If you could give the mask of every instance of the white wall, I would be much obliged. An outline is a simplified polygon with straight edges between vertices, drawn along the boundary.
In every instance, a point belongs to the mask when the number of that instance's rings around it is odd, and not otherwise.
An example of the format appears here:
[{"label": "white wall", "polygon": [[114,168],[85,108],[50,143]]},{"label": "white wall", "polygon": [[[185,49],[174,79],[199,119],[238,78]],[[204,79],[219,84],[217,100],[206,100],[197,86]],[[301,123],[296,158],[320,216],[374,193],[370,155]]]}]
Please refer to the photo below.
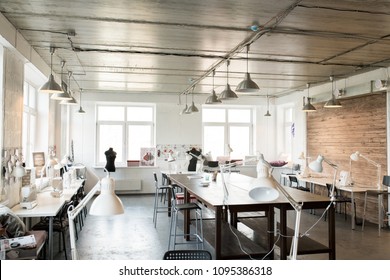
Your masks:
[{"label": "white wall", "polygon": [[[105,176],[102,168],[96,168],[95,163],[96,122],[95,117],[95,107],[97,102],[143,102],[156,104],[156,144],[202,144],[202,136],[201,113],[186,115],[179,115],[179,112],[184,108],[183,104],[179,105],[179,100],[178,95],[165,95],[113,93],[83,93],[82,100],[82,107],[87,113],[83,115],[77,114],[79,107],[71,107],[70,116],[70,140],[74,140],[75,162],[80,162],[86,165],[89,171],[89,176],[94,179],[86,182],[86,189],[91,188],[95,184],[97,179],[92,173],[94,173],[99,177]],[[257,104],[256,109],[256,128],[258,133],[255,137],[255,150],[264,153],[265,157],[271,160],[275,159],[276,153],[274,152],[275,134],[275,113],[274,106],[270,104],[271,117],[265,117],[266,107],[266,98],[244,97],[238,98],[240,99],[230,104],[250,105]],[[152,172],[157,171],[158,173],[159,168],[142,167],[128,167],[124,168],[117,168],[117,172],[110,174],[117,180],[123,180],[127,178],[136,179],[138,178],[142,180],[142,192],[150,193],[154,191]],[[194,96],[195,105],[200,109],[207,96],[205,95]],[[167,164],[159,161],[160,169],[167,169]],[[60,131],[65,131],[63,127]],[[140,191],[133,191],[137,193]]]}]

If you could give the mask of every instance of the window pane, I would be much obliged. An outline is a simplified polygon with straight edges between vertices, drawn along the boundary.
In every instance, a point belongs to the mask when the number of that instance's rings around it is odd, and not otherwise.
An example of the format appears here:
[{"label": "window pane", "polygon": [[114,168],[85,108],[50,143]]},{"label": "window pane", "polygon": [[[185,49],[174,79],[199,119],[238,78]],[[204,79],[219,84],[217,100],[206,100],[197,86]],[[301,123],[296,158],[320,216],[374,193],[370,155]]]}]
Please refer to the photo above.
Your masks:
[{"label": "window pane", "polygon": [[24,81],[23,94],[23,103],[26,107],[28,105],[28,101],[29,95],[28,96],[29,84],[25,82]]},{"label": "window pane", "polygon": [[215,160],[217,156],[223,156],[224,154],[224,148],[225,144],[224,139],[224,126],[204,126],[204,132],[203,130],[204,136],[204,148],[203,153],[207,153],[211,151],[212,156]]},{"label": "window pane", "polygon": [[153,121],[153,108],[151,107],[127,107],[127,121]]},{"label": "window pane", "polygon": [[250,110],[244,109],[229,109],[228,112],[228,122],[233,122],[246,123],[250,123],[251,121],[251,117]]},{"label": "window pane", "polygon": [[285,122],[292,122],[293,120],[293,112],[292,108],[287,108],[285,111]]},{"label": "window pane", "polygon": [[250,153],[250,131],[249,127],[235,126],[230,126],[229,132],[230,146],[231,147],[233,151],[230,155],[232,160],[233,159],[244,159],[245,155],[249,155]]},{"label": "window pane", "polygon": [[118,106],[99,106],[98,109],[98,117],[97,117],[99,121],[124,121],[124,107]]},{"label": "window pane", "polygon": [[117,154],[116,161],[123,162],[122,153],[123,155],[123,149],[122,145],[123,139],[123,129],[122,125],[99,125],[99,136],[98,158],[98,162],[105,162],[106,160],[105,155],[105,151],[112,147]]},{"label": "window pane", "polygon": [[28,146],[27,148],[28,142],[28,114],[25,112],[23,112],[23,116],[22,131],[22,154],[23,154],[25,158],[26,164],[28,164],[27,160],[28,158]]},{"label": "window pane", "polygon": [[32,157],[32,156],[31,152],[35,150],[34,143],[35,143],[36,127],[36,116],[32,115],[30,115],[30,120],[29,135],[29,139],[26,140],[28,141],[27,144],[28,150],[30,155],[25,155],[26,157],[26,162],[27,160],[29,161],[25,163],[29,165],[30,165],[30,157]]},{"label": "window pane", "polygon": [[203,122],[225,122],[225,109],[210,109],[206,108],[202,110],[202,114]]},{"label": "window pane", "polygon": [[140,160],[140,149],[143,148],[153,147],[154,146],[152,142],[152,127],[149,125],[129,125],[128,128],[128,160]]},{"label": "window pane", "polygon": [[285,128],[284,143],[285,145],[284,150],[284,154],[288,155],[288,160],[292,159],[291,158],[292,144],[292,139],[291,126],[286,126]]},{"label": "window pane", "polygon": [[29,107],[34,108],[35,110],[36,106],[36,91],[34,87],[30,85],[29,86]]}]

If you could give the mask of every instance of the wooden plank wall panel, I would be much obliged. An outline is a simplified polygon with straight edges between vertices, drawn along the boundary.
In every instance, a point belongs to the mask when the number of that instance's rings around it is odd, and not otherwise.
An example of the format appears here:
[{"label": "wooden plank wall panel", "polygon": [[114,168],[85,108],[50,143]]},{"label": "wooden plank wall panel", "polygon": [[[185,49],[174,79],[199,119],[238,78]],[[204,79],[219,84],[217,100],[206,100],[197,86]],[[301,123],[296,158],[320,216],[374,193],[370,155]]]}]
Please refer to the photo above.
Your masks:
[{"label": "wooden plank wall panel", "polygon": [[[309,161],[313,160],[320,154],[338,165],[340,170],[350,170],[350,162],[349,158],[352,153],[358,151],[363,155],[372,160],[382,165],[381,182],[387,168],[386,113],[386,94],[382,93],[373,95],[342,100],[343,107],[333,109],[327,108],[323,108],[324,103],[318,104],[314,104],[318,111],[312,113],[308,113],[307,120],[307,140]],[[357,162],[352,162],[351,167],[352,180],[357,184],[369,185],[374,186],[377,179],[377,168],[362,158]],[[367,219],[373,222],[377,223],[377,197],[369,197]],[[358,216],[362,217],[364,195],[357,195],[357,208]],[[324,163],[324,172],[333,174],[333,169],[328,165]]]}]

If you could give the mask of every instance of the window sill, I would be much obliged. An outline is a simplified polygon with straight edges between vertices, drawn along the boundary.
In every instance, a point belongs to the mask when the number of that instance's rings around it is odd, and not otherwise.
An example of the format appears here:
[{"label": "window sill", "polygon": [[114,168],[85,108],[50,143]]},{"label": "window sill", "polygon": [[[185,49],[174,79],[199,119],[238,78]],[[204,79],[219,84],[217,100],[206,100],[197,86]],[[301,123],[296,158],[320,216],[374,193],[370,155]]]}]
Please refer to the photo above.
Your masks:
[{"label": "window sill", "polygon": [[[160,167],[158,166],[117,166],[114,168],[119,169],[157,169]],[[93,166],[94,169],[103,169],[106,167],[102,166]]]}]

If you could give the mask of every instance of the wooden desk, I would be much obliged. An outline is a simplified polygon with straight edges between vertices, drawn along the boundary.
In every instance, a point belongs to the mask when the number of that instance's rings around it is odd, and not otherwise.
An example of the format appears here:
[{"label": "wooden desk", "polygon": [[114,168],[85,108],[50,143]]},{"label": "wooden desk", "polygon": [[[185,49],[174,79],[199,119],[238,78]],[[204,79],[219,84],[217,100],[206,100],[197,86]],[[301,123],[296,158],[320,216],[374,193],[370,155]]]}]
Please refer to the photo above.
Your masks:
[{"label": "wooden desk", "polygon": [[61,209],[65,202],[69,201],[72,197],[77,191],[82,184],[83,180],[76,180],[71,186],[71,188],[65,189],[64,188],[62,196],[58,197],[54,197],[50,194],[53,189],[49,186],[37,194],[37,206],[31,209],[24,209],[20,207],[20,204],[15,205],[12,209],[13,212],[21,218],[32,218],[49,217],[49,230],[48,234],[49,252],[49,259],[53,259],[53,219],[58,213]]},{"label": "wooden desk", "polygon": [[[180,174],[170,175],[170,179],[176,184],[184,188],[185,192],[185,198],[188,202],[189,197],[189,193],[195,196],[200,201],[215,212],[215,223],[214,238],[213,242],[217,259],[229,258],[230,256],[222,254],[222,227],[226,225],[227,219],[226,213],[229,211],[232,215],[231,224],[235,224],[236,213],[241,212],[266,211],[268,222],[267,228],[268,232],[268,243],[266,253],[270,250],[274,242],[273,230],[274,208],[280,208],[281,232],[281,259],[286,259],[288,254],[287,239],[287,211],[292,209],[290,204],[286,198],[281,195],[277,200],[266,202],[257,202],[249,197],[248,192],[256,179],[252,177],[234,173],[229,174],[225,173],[225,179],[229,194],[228,198],[224,200],[224,192],[221,177],[218,173],[217,182],[212,182],[209,186],[205,187],[200,184],[201,179],[191,179],[186,175]],[[304,202],[304,208],[326,208],[330,202],[329,198],[289,188],[286,190],[298,201]],[[335,259],[335,225],[334,208],[331,207],[328,220],[329,250],[329,259]],[[185,216],[185,226],[184,231],[189,233],[189,219],[188,212]],[[231,244],[224,244],[224,248]]]}]

